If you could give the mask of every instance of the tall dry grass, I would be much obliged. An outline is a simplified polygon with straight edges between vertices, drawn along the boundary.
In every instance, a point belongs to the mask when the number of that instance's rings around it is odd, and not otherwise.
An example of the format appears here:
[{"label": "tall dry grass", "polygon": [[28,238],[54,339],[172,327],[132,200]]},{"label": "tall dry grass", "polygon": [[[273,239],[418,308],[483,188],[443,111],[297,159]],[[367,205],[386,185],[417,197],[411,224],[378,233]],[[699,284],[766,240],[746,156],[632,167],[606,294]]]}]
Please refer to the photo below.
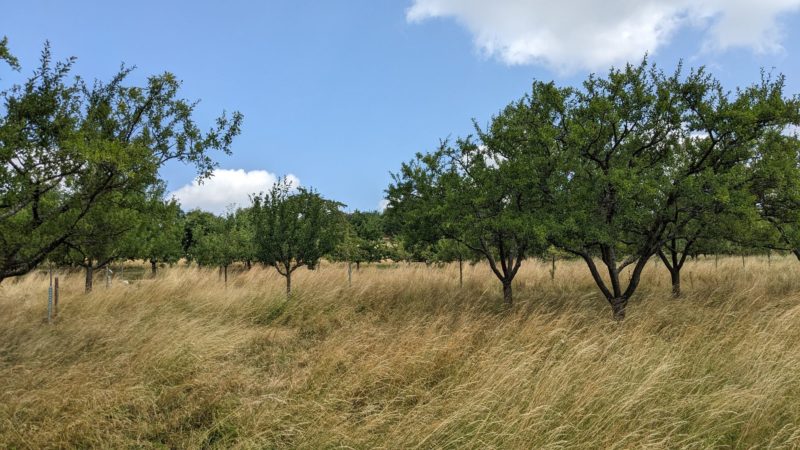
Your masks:
[{"label": "tall dry grass", "polygon": [[62,279],[61,313],[54,325],[45,323],[47,278],[39,273],[0,285],[0,448],[324,448],[328,447],[427,448],[800,448],[800,264],[791,259],[749,259],[744,269],[739,258],[688,262],[684,275],[684,299],[671,299],[668,275],[661,266],[650,265],[624,322],[616,324],[581,262],[561,262],[551,282],[546,263],[526,262],[515,286],[515,307],[503,310],[499,284],[484,265],[466,268],[464,289],[459,289],[456,269],[401,265],[397,268],[366,267],[353,275],[353,286],[348,288],[345,267],[326,264],[317,272],[297,271],[294,299],[285,301],[283,280],[272,270],[258,268],[234,275],[226,289],[214,271],[181,268],[167,269],[156,279],[104,287],[100,282],[91,295],[84,295],[80,273]]}]

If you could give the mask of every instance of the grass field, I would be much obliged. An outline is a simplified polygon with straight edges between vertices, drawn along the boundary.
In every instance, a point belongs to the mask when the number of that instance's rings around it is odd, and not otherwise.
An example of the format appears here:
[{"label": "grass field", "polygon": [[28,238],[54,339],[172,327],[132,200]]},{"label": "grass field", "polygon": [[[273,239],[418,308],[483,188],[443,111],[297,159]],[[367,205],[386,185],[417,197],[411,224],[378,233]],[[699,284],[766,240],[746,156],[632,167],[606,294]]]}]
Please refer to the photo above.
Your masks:
[{"label": "grass field", "polygon": [[80,273],[62,278],[61,312],[55,324],[46,324],[47,278],[40,273],[0,284],[0,448],[344,448],[800,448],[800,263],[793,259],[751,259],[724,258],[716,268],[713,259],[689,262],[684,270],[684,299],[671,299],[668,274],[661,265],[650,264],[624,322],[616,323],[581,262],[560,262],[552,282],[545,263],[524,263],[515,287],[515,307],[503,310],[500,286],[484,264],[466,268],[464,288],[459,289],[457,269],[401,265],[396,268],[361,267],[348,288],[345,266],[325,264],[318,272],[299,270],[293,282],[294,298],[285,301],[283,280],[272,270],[258,268],[233,275],[226,289],[215,271],[178,267],[162,270],[157,279],[112,284],[108,290],[98,277],[94,293],[85,296]]}]

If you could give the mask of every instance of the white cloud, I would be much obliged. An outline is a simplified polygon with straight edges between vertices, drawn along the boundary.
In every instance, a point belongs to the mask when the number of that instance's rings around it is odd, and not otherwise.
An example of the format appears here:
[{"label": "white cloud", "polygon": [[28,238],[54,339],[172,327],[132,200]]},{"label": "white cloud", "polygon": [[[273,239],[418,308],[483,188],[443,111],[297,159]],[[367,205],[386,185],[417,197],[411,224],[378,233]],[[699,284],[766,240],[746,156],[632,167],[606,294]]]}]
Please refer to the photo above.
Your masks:
[{"label": "white cloud", "polygon": [[774,52],[782,49],[779,16],[800,9],[800,0],[560,0],[415,0],[405,15],[408,21],[414,23],[434,18],[453,18],[472,33],[476,47],[487,56],[497,57],[508,64],[544,64],[562,72],[583,68],[595,70],[628,61],[637,61],[647,52],[653,53],[669,42],[681,27],[694,26],[705,32],[704,50],[723,50],[734,47],[745,47],[757,52]]},{"label": "white cloud", "polygon": [[385,211],[389,204],[389,200],[387,199],[381,199],[378,204],[378,211],[383,212]]},{"label": "white cloud", "polygon": [[[250,205],[250,195],[265,192],[271,188],[278,179],[275,174],[262,170],[247,171],[240,169],[217,169],[211,178],[204,180],[202,184],[196,180],[171,193],[180,203],[184,210],[200,209],[219,214],[223,213],[230,207]],[[295,176],[290,174],[286,176],[293,186],[300,186],[300,180]]]}]

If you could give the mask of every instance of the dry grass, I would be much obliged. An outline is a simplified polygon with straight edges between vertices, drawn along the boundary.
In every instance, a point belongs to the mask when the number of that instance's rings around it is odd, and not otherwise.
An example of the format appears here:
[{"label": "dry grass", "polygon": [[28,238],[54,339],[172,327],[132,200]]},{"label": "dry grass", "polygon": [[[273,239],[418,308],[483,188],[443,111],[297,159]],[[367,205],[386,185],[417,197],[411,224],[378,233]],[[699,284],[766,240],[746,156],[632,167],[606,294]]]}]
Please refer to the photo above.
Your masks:
[{"label": "dry grass", "polygon": [[105,448],[324,448],[328,447],[433,448],[619,448],[800,447],[800,265],[793,259],[749,260],[743,270],[740,259],[728,258],[716,269],[713,260],[687,263],[684,281],[685,299],[670,299],[668,277],[661,266],[650,266],[624,323],[615,323],[580,262],[560,263],[553,282],[544,263],[526,263],[518,278],[515,308],[503,311],[498,284],[485,266],[467,267],[465,288],[459,290],[455,267],[362,268],[349,288],[343,266],[325,265],[319,272],[298,271],[293,300],[284,301],[282,280],[270,269],[236,274],[226,290],[214,271],[179,268],[164,271],[157,279],[105,287],[100,282],[92,295],[83,296],[81,275],[64,279],[60,315],[56,324],[46,325],[46,277],[36,274],[0,285],[0,448],[90,447]]}]

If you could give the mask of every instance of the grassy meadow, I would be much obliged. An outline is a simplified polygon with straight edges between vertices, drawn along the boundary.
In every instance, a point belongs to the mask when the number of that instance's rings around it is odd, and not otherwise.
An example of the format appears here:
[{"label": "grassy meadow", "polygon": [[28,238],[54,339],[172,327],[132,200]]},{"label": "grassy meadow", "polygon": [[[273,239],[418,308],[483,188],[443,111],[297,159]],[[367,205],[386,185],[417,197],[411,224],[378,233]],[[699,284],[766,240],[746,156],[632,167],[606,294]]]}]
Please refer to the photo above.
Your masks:
[{"label": "grassy meadow", "polygon": [[82,273],[63,276],[59,316],[53,324],[46,324],[47,276],[39,272],[0,284],[0,448],[778,448],[800,448],[800,264],[794,258],[748,258],[743,268],[741,258],[690,260],[684,270],[683,299],[670,298],[669,275],[660,263],[650,263],[623,323],[613,322],[609,306],[596,289],[583,262],[560,262],[551,281],[548,262],[525,262],[515,284],[515,306],[503,309],[499,283],[485,265],[465,266],[464,287],[459,289],[457,266],[362,266],[348,287],[346,266],[324,263],[318,271],[298,270],[293,280],[293,297],[286,301],[283,280],[272,268],[233,272],[226,288],[215,270],[180,267],[162,269],[157,278],[115,283],[108,289],[99,275],[93,293],[84,296]]}]

